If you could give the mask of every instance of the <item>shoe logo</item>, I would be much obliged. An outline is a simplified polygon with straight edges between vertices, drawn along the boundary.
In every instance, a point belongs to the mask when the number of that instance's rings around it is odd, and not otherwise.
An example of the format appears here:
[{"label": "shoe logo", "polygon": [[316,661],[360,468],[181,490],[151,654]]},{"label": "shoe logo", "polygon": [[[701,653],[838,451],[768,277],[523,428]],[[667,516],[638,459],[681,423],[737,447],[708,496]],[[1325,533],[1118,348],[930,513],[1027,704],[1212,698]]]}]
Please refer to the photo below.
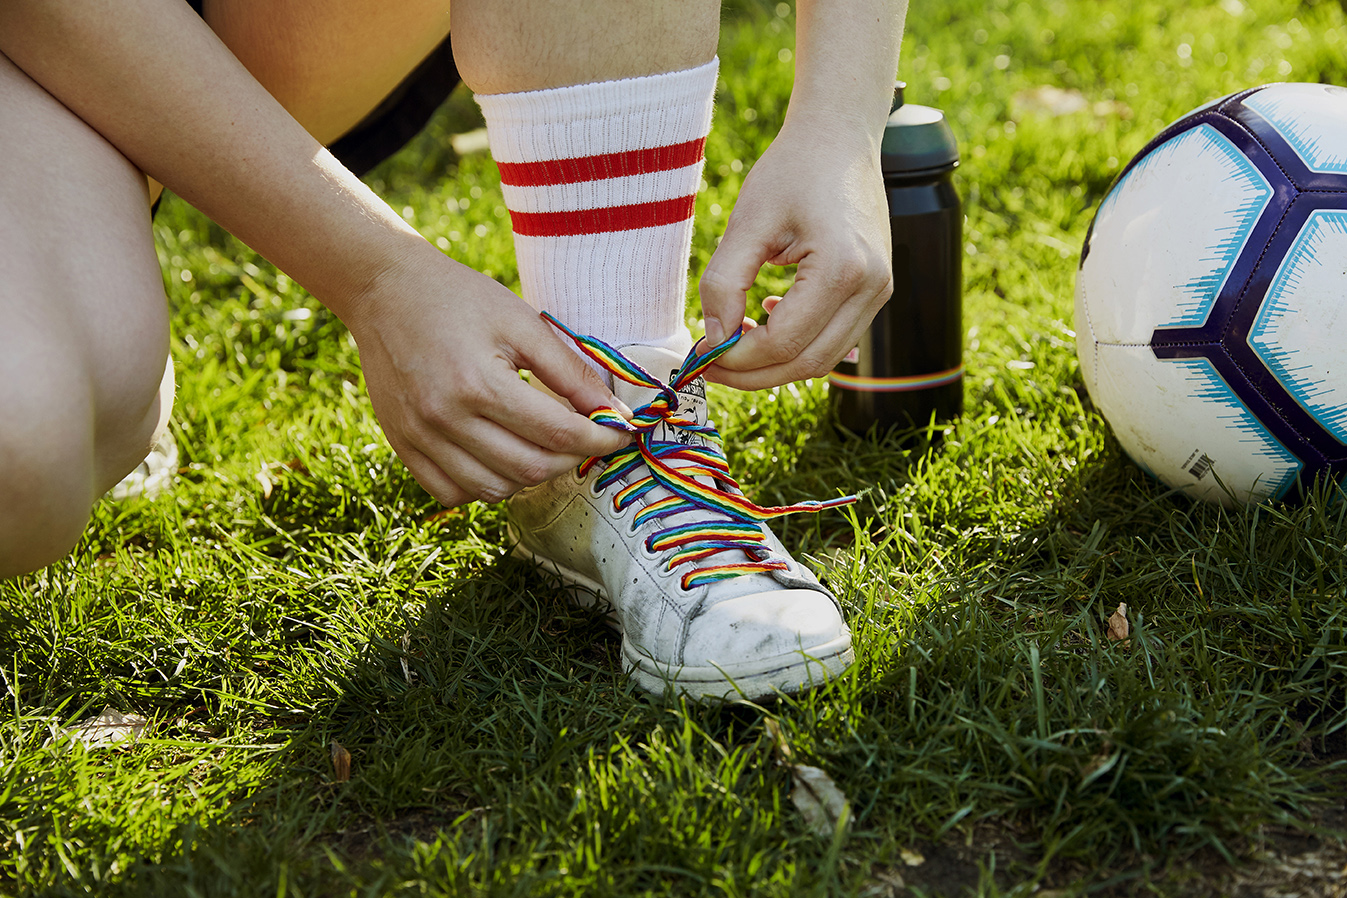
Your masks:
[{"label": "shoe logo", "polygon": [[[705,383],[702,378],[697,378],[677,391],[680,397],[679,414],[702,422],[707,421],[707,399]],[[712,443],[703,435],[690,432],[661,423],[652,435],[656,441],[673,442],[683,445],[698,446],[708,448],[714,448]],[[680,369],[672,369],[668,378],[671,383],[677,375]]]}]

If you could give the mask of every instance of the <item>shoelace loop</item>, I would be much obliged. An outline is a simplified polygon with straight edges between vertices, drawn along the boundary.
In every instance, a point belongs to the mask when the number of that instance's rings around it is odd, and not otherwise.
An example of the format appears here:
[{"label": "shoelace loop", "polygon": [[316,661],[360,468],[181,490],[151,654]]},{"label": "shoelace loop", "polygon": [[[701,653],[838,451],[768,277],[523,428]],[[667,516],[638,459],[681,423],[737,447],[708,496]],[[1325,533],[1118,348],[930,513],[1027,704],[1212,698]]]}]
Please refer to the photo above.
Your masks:
[{"label": "shoelace loop", "polygon": [[[541,316],[568,336],[586,356],[626,383],[656,390],[654,399],[635,410],[631,422],[611,408],[601,407],[588,416],[597,423],[638,436],[632,445],[607,455],[590,457],[578,469],[583,477],[598,463],[606,466],[594,486],[601,491],[645,466],[649,474],[635,477],[613,497],[614,510],[619,513],[658,486],[673,494],[650,503],[633,518],[633,530],[650,521],[699,508],[725,518],[673,525],[654,532],[645,540],[648,552],[670,552],[666,568],[693,563],[727,550],[740,550],[747,558],[747,562],[693,567],[680,580],[685,590],[742,575],[788,569],[788,562],[771,551],[760,525],[766,520],[797,512],[816,512],[857,502],[857,495],[822,501],[811,500],[787,506],[762,507],[748,500],[730,475],[717,429],[679,414],[679,390],[693,382],[742,336],[742,328],[721,344],[699,354],[696,344],[667,384],[595,337],[578,334],[545,311]],[[655,440],[652,433],[661,425],[705,438],[702,445]]]}]

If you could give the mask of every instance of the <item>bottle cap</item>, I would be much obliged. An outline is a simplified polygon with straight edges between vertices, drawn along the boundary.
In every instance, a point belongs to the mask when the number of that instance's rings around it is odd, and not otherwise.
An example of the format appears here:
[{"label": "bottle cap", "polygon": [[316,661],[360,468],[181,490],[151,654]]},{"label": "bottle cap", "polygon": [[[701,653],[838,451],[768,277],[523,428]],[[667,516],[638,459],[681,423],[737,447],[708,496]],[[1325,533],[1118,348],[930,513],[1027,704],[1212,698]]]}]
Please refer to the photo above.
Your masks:
[{"label": "bottle cap", "polygon": [[937,108],[903,103],[903,82],[898,82],[895,89],[894,107],[887,121],[881,145],[881,164],[884,175],[905,175],[953,169],[958,164],[959,158],[957,143],[943,113]]}]

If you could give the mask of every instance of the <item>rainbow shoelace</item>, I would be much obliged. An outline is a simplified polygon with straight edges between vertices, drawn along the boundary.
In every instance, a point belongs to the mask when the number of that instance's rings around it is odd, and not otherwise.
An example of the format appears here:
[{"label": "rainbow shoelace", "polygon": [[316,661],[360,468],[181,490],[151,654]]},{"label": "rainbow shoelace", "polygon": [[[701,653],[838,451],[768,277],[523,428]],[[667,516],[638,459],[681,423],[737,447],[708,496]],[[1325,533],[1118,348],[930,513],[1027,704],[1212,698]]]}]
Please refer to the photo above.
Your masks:
[{"label": "rainbow shoelace", "polygon": [[[703,520],[669,526],[652,533],[644,542],[651,553],[671,552],[666,569],[697,562],[727,550],[740,550],[746,555],[746,562],[693,567],[680,578],[684,590],[743,575],[789,569],[789,563],[771,551],[760,523],[796,512],[815,512],[856,502],[856,495],[824,501],[807,501],[788,506],[760,507],[746,498],[730,474],[717,429],[679,414],[679,390],[694,381],[743,335],[740,329],[725,342],[701,354],[695,345],[669,383],[663,382],[601,340],[576,333],[545,311],[542,317],[569,337],[585,355],[626,383],[656,390],[655,398],[635,411],[631,422],[609,407],[598,408],[588,416],[598,424],[638,435],[631,445],[608,455],[588,458],[578,469],[582,477],[599,464],[606,465],[595,486],[601,490],[631,475],[637,475],[612,497],[614,512],[620,513],[659,486],[671,494],[651,502],[635,515],[633,530],[650,521],[696,510],[716,513]],[[709,445],[693,445],[654,439],[652,433],[662,424],[679,431],[702,436]],[[642,466],[648,470],[643,477],[636,473]]]}]

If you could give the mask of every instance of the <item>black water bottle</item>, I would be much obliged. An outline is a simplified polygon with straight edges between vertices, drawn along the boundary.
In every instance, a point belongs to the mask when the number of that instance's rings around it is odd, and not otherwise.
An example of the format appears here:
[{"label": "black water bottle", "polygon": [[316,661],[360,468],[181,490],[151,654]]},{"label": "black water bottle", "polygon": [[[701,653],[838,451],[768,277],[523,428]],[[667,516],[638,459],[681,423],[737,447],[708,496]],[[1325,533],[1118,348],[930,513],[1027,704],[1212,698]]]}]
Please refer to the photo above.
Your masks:
[{"label": "black water bottle", "polygon": [[957,143],[942,113],[935,108],[903,104],[903,83],[896,85],[893,107],[882,139],[881,159],[892,233],[894,291],[856,347],[832,373],[830,383],[841,427],[855,434],[866,434],[877,424],[880,432],[925,427],[933,421],[948,421],[962,412],[962,209],[951,177],[959,161]]}]

